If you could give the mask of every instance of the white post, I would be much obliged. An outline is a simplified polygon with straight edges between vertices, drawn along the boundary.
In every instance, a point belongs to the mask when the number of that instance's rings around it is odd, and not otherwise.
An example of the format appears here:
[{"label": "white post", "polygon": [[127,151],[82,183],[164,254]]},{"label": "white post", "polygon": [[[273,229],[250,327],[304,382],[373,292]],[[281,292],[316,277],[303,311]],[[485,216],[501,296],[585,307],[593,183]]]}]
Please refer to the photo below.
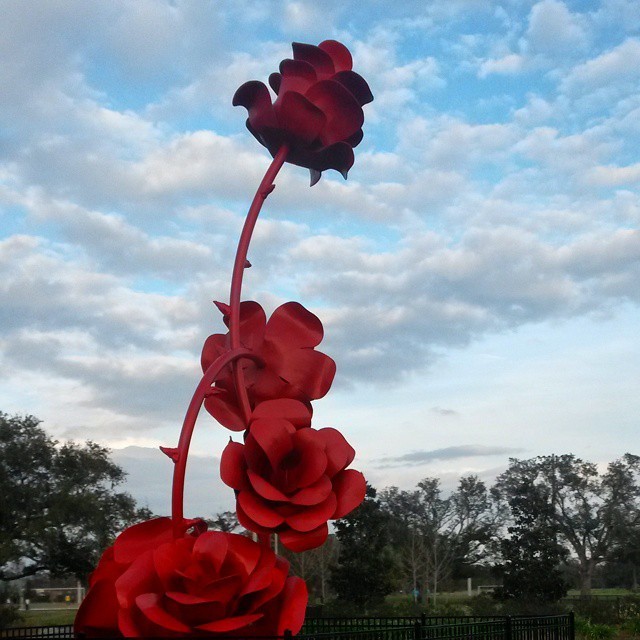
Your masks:
[{"label": "white post", "polygon": [[81,603],[83,598],[83,589],[80,580],[77,580],[76,591],[76,602],[79,607]]},{"label": "white post", "polygon": [[472,588],[472,579],[473,578],[469,577],[467,579],[467,592],[468,596],[472,596],[473,595]]}]

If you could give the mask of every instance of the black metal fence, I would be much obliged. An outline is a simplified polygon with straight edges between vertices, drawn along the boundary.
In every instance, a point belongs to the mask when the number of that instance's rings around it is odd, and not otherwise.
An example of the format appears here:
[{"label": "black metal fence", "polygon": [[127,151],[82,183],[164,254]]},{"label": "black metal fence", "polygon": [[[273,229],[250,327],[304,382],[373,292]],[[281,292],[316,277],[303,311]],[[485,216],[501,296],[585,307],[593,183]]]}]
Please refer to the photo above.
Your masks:
[{"label": "black metal fence", "polygon": [[75,638],[72,625],[49,625],[51,626],[28,627],[23,627],[7,628],[0,631],[0,638],[33,638],[50,639],[57,638],[64,639]]},{"label": "black metal fence", "polygon": [[[439,616],[399,617],[310,618],[306,620],[301,633],[296,636],[296,640],[468,640],[575,640],[574,615],[570,613],[562,615],[536,616]],[[57,626],[11,628],[0,631],[0,638],[74,639],[73,625]],[[282,637],[263,640],[291,640],[291,633]],[[222,640],[223,636],[214,636],[218,640]]]},{"label": "black metal fence", "polygon": [[422,629],[421,640],[466,640],[470,638],[481,640],[575,640],[575,624],[573,614],[546,616],[502,616],[491,619],[483,618],[477,618],[466,621],[460,620],[450,624],[427,624]]},{"label": "black metal fence", "polygon": [[409,637],[421,640],[450,640],[474,638],[490,640],[575,640],[575,625],[573,613],[560,615],[538,616],[432,616],[381,618],[363,617],[341,618],[311,618],[306,621],[298,638],[345,637],[346,633],[384,631],[386,635],[377,637],[393,637],[388,634],[395,631],[398,638],[412,630]]}]

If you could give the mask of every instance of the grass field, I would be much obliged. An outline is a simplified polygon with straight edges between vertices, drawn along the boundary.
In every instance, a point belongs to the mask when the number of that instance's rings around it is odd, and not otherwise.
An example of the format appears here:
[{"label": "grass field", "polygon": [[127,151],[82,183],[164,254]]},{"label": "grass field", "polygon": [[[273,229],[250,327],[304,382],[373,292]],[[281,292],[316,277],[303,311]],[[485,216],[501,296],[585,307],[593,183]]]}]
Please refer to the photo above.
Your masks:
[{"label": "grass field", "polygon": [[59,625],[65,625],[73,623],[77,609],[64,608],[66,609],[40,610],[21,611],[22,620],[17,622],[13,626],[36,626]]},{"label": "grass field", "polygon": [[[34,626],[61,625],[72,624],[77,610],[68,607],[62,603],[58,609],[48,610],[30,610],[26,612],[21,612],[23,620],[14,626]],[[468,598],[467,591],[458,591],[438,594],[438,600],[441,604],[450,603],[464,603]],[[593,595],[602,595],[615,596],[629,595],[634,592],[623,589],[595,589],[591,591]],[[405,594],[396,594],[388,596],[387,600],[389,603],[398,604],[410,598]],[[570,591],[568,595],[579,595],[579,591]]]}]

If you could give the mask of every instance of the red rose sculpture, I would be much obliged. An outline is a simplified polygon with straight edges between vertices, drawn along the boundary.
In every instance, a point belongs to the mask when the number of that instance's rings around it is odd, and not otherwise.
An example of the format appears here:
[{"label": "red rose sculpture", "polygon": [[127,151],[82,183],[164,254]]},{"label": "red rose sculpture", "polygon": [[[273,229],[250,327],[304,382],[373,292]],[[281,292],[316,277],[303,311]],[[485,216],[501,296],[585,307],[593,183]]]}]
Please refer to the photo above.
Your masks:
[{"label": "red rose sculpture", "polygon": [[250,81],[242,85],[234,95],[233,104],[247,107],[248,113],[247,128],[274,156],[284,143],[289,146],[286,161],[310,169],[312,185],[316,183],[325,169],[334,169],[342,173],[345,178],[354,161],[353,149],[362,140],[363,106],[374,99],[364,78],[353,71],[350,51],[338,41],[328,40],[317,46],[293,42],[293,59],[284,59],[280,65],[280,73],[272,73],[268,82],[278,97],[273,104],[268,88],[260,81]]},{"label": "red rose sculpture", "polygon": [[336,429],[297,428],[290,421],[276,418],[259,418],[252,422],[244,444],[230,442],[224,450],[221,460],[221,475],[223,482],[237,491],[236,509],[239,521],[245,528],[261,534],[278,533],[284,546],[294,551],[301,551],[319,546],[326,540],[328,533],[327,520],[344,516],[361,503],[365,494],[365,480],[360,472],[346,468],[353,460],[356,452]]},{"label": "red rose sculpture", "polygon": [[[352,70],[351,55],[344,45],[329,39],[318,46],[293,43],[293,59],[284,61],[268,81],[278,97],[273,104],[267,86],[254,80],[239,87],[233,102],[249,109],[248,128],[274,157],[259,185],[242,227],[233,267],[228,304],[216,303],[230,332],[210,335],[202,350],[203,373],[187,409],[177,446],[160,448],[174,462],[170,518],[159,518],[127,528],[104,553],[90,580],[90,589],[76,616],[75,631],[87,637],[178,637],[229,636],[234,637],[283,636],[287,629],[295,635],[302,627],[307,601],[307,587],[302,579],[288,576],[289,563],[272,552],[269,535],[276,532],[287,549],[297,552],[320,546],[328,536],[328,520],[344,516],[360,504],[366,494],[363,474],[349,468],[356,452],[335,428],[313,429],[311,401],[325,396],[332,383],[336,368],[333,359],[315,349],[325,334],[320,320],[296,301],[277,308],[269,320],[257,302],[242,302],[242,284],[251,237],[264,201],[275,187],[274,180],[286,161],[309,168],[313,186],[325,169],[334,168],[346,176],[354,160],[353,148],[362,140],[363,105],[373,99],[367,83]],[[184,488],[190,443],[202,404],[224,427],[244,433],[244,443],[229,442],[221,457],[221,477],[235,492],[239,523],[259,535],[259,543],[237,534],[207,531],[203,521],[184,518]]]},{"label": "red rose sculpture", "polygon": [[307,600],[307,590],[303,580],[288,576],[289,563],[274,554],[271,549],[240,535],[220,532],[204,532],[173,538],[171,519],[160,518],[127,529],[105,553],[91,579],[89,592],[76,617],[75,631],[91,637],[147,637],[233,635],[283,635],[286,628],[296,634],[302,626]]},{"label": "red rose sculpture", "polygon": [[[335,374],[335,362],[328,356],[314,349],[321,341],[323,336],[323,326],[318,318],[298,303],[290,302],[282,305],[275,310],[268,322],[264,311],[258,303],[249,301],[240,304],[240,338],[242,345],[256,354],[262,361],[261,366],[249,360],[243,360],[244,380],[252,408],[263,401],[284,398],[295,399],[307,404],[312,400],[323,397],[329,390]],[[231,368],[227,367],[205,401],[205,407],[221,424],[234,431],[243,431],[246,427],[239,405]],[[204,371],[221,355],[229,351],[229,334],[214,334],[205,341],[202,354],[202,366]],[[225,314],[228,310],[224,305],[218,305]]]}]

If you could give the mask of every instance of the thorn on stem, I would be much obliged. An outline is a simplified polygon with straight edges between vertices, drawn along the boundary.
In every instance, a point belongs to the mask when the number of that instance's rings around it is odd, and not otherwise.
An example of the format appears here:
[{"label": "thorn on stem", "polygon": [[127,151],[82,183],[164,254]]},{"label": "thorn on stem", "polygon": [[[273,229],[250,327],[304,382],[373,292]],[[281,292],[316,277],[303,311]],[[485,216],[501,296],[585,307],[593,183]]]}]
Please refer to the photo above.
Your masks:
[{"label": "thorn on stem", "polygon": [[265,199],[272,193],[275,188],[275,184],[272,183],[272,184],[264,189],[260,192],[260,196],[264,199]]},{"label": "thorn on stem", "polygon": [[231,311],[231,310],[230,306],[224,303],[218,301],[214,301],[214,304],[223,315],[224,316],[229,316]]},{"label": "thorn on stem", "polygon": [[252,265],[250,261],[249,260],[245,260],[244,267],[245,269],[250,268],[251,268]]},{"label": "thorn on stem", "polygon": [[177,462],[179,456],[179,452],[178,448],[174,447],[168,447],[160,446],[159,449],[166,455],[175,463]]}]

